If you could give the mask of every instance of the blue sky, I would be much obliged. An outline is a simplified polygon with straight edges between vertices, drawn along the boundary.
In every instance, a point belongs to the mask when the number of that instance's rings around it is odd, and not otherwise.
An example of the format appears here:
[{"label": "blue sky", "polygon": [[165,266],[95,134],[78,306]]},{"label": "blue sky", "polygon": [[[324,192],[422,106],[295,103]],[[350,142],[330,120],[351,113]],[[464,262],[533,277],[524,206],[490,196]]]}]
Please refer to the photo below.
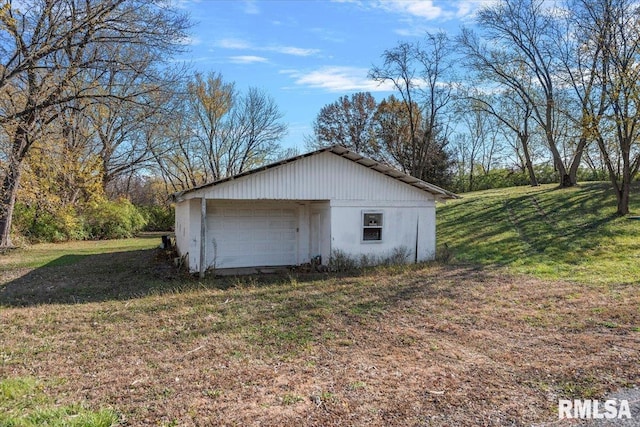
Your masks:
[{"label": "blue sky", "polygon": [[262,89],[272,97],[278,105],[289,128],[289,133],[282,142],[284,147],[297,147],[304,152],[304,135],[312,134],[312,123],[323,106],[335,101],[341,96],[361,91],[371,91],[379,100],[391,93],[366,77],[372,65],[381,64],[380,58],[385,49],[393,48],[399,41],[416,41],[424,37],[425,32],[443,30],[452,34],[457,33],[461,25],[470,24],[475,11],[490,0],[413,0],[359,1],[257,0],[253,1],[211,0],[181,0],[181,6],[188,9],[195,24],[190,42],[190,51],[181,57],[195,70],[205,73],[211,71],[221,73],[225,81],[234,82],[240,91],[252,86]]}]

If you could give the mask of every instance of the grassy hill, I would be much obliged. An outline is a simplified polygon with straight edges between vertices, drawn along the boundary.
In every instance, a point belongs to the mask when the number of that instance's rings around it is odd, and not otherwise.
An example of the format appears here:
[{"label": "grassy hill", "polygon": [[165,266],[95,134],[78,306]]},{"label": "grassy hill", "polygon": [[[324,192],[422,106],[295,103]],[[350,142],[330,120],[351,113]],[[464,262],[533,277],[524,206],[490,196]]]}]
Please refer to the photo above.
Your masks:
[{"label": "grassy hill", "polygon": [[[640,276],[640,221],[617,216],[615,196],[607,183],[585,183],[575,188],[559,189],[553,185],[492,190],[463,194],[463,198],[438,207],[438,244],[457,262],[505,267],[510,272],[531,274],[544,279],[567,279],[585,283],[637,283]],[[638,194],[640,186],[636,185],[632,191],[631,212],[640,214],[640,200],[632,194]]]}]

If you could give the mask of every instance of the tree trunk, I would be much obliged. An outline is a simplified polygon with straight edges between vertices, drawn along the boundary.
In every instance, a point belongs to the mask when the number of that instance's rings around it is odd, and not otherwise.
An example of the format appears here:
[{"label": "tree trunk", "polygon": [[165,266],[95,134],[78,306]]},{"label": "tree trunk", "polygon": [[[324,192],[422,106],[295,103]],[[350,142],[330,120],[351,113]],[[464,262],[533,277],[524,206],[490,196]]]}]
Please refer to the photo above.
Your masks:
[{"label": "tree trunk", "polygon": [[23,124],[17,126],[12,142],[12,149],[10,157],[7,159],[5,175],[0,186],[0,248],[5,248],[12,247],[11,236],[10,237],[14,209],[21,176],[22,162],[26,156],[29,145],[28,133],[27,130],[35,121],[35,116],[30,113]]},{"label": "tree trunk", "polygon": [[619,191],[616,191],[617,199],[617,214],[621,215],[625,215],[629,214],[629,208],[630,186],[630,182],[623,181]]},{"label": "tree trunk", "polygon": [[623,172],[622,183],[612,179],[612,182],[616,196],[617,200],[617,214],[622,216],[629,214],[630,187],[630,181],[626,179],[625,175]]},{"label": "tree trunk", "polygon": [[582,136],[577,146],[569,169],[568,178],[568,185],[563,185],[563,187],[568,187],[577,185],[577,174],[581,161],[587,142],[587,137]]},{"label": "tree trunk", "polygon": [[546,131],[547,137],[547,142],[553,158],[554,164],[559,176],[559,186],[562,188],[566,188],[574,186],[576,182],[572,182],[571,177],[566,168],[559,151],[555,145],[555,143],[550,131],[548,130]]},{"label": "tree trunk", "polygon": [[560,179],[559,186],[563,188],[571,187],[572,185],[570,177],[564,164],[559,156],[554,156],[554,163]]},{"label": "tree trunk", "polygon": [[574,181],[569,173],[564,173],[561,177],[560,187],[563,188],[567,188],[571,187],[575,185]]},{"label": "tree trunk", "polygon": [[528,141],[529,135],[520,133],[519,136],[523,148],[523,152],[525,157],[525,165],[529,175],[531,186],[539,186],[532,163],[528,145]]},{"label": "tree trunk", "polygon": [[[617,214],[622,215],[627,215],[629,212],[629,200],[630,194],[631,172],[628,160],[624,161],[622,179],[620,183],[616,172],[610,157],[606,149],[603,138],[599,135],[597,139],[598,145],[610,178],[614,190],[617,198]],[[625,152],[623,150],[623,157],[625,156]]]},{"label": "tree trunk", "polygon": [[617,213],[620,215],[627,215],[629,212],[629,208],[630,188],[632,177],[630,161],[630,151],[631,143],[629,142],[623,146],[622,153],[623,160],[622,181],[618,193],[619,194],[618,199]]},{"label": "tree trunk", "polygon": [[21,162],[12,162],[2,182],[0,189],[0,239],[0,247],[5,248],[13,247],[10,234],[11,232],[12,219],[21,172]]}]

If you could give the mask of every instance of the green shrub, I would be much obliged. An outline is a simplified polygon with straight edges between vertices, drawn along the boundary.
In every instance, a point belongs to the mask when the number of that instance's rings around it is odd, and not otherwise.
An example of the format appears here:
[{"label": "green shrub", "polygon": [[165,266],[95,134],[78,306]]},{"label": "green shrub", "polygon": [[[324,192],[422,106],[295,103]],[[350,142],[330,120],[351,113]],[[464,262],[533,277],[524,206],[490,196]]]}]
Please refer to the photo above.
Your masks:
[{"label": "green shrub", "polygon": [[175,216],[173,206],[147,205],[148,206],[138,206],[138,209],[144,217],[146,221],[146,226],[144,227],[144,231],[168,231],[173,230],[175,222]]},{"label": "green shrub", "polygon": [[75,207],[71,206],[54,208],[50,210],[35,206],[28,206],[24,204],[17,203],[15,207],[13,221],[14,231],[25,238],[31,243],[48,242],[59,242],[71,240],[81,240],[87,238],[87,234],[84,220],[78,213]]},{"label": "green shrub", "polygon": [[91,202],[84,212],[87,224],[88,232],[89,237],[95,239],[107,239],[126,238],[131,237],[143,229],[146,224],[145,218],[136,207],[127,199],[121,198],[112,202],[104,199]]},{"label": "green shrub", "polygon": [[173,224],[173,212],[161,207],[151,207],[146,210],[137,208],[129,200],[122,198],[112,201],[101,198],[83,206],[75,207],[71,205],[46,209],[42,207],[33,206],[17,203],[14,211],[13,224],[13,233],[26,239],[29,243],[52,242],[59,242],[71,240],[102,239],[111,239],[132,237],[149,223],[158,231],[164,231],[171,228],[165,224]]},{"label": "green shrub", "polygon": [[88,235],[85,218],[78,211],[74,206],[68,206],[58,210],[56,217],[61,230],[65,237],[65,240],[83,240],[88,238]]},{"label": "green shrub", "polygon": [[[460,193],[493,189],[516,187],[530,185],[529,172],[504,168],[493,169],[486,173],[480,168],[477,168],[474,173],[473,182],[473,188],[469,189],[469,174],[458,175],[451,189],[452,191]],[[548,164],[534,165],[534,170],[538,184],[555,184],[559,183],[559,175],[552,165]],[[579,182],[590,181],[607,181],[609,178],[605,171],[588,168],[579,168],[577,172],[577,179]]]}]

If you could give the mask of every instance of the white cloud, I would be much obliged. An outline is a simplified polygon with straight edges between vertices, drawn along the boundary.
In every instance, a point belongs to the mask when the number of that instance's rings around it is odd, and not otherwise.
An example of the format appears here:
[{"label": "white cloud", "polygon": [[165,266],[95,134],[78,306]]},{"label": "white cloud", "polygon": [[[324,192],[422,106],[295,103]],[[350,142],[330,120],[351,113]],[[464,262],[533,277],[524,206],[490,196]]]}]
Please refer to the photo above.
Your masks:
[{"label": "white cloud", "polygon": [[239,56],[233,56],[229,58],[232,63],[240,64],[263,63],[269,62],[268,61],[268,59],[263,57],[258,56],[246,55],[243,55]]},{"label": "white cloud", "polygon": [[196,46],[201,44],[201,39],[197,37],[191,37],[187,36],[179,40],[179,43],[186,46]]},{"label": "white cloud", "polygon": [[256,48],[256,50],[263,50],[275,52],[283,54],[291,55],[296,56],[309,56],[317,54],[320,52],[318,49],[301,48],[289,46],[270,46],[268,47],[260,48]]},{"label": "white cloud", "polygon": [[202,1],[198,0],[174,0],[172,1],[167,1],[167,3],[179,9],[188,9],[195,5],[197,5]]},{"label": "white cloud", "polygon": [[251,45],[247,42],[243,40],[239,39],[231,38],[222,39],[215,41],[215,46],[226,49],[250,49]]},{"label": "white cloud", "polygon": [[244,2],[244,12],[247,14],[254,14],[252,15],[260,14],[260,10],[255,0],[248,0]]},{"label": "white cloud", "polygon": [[405,11],[415,16],[430,19],[436,19],[442,16],[443,12],[442,8],[435,6],[431,0],[424,0],[422,1],[396,1],[395,3],[405,8]]},{"label": "white cloud", "polygon": [[225,49],[245,50],[274,52],[287,55],[298,56],[310,56],[320,54],[320,49],[303,48],[291,46],[282,46],[278,45],[264,46],[255,46],[245,40],[232,38],[224,38],[226,39],[221,39],[214,42],[214,46]]},{"label": "white cloud", "polygon": [[[307,72],[302,72],[298,70],[288,69],[280,70],[279,73],[289,75],[297,86],[305,86],[308,88],[321,89],[327,92],[336,92],[340,93],[357,91],[380,92],[395,92],[397,89],[391,81],[385,81],[381,83],[368,78],[369,69],[356,67],[342,66],[325,66],[315,71]],[[420,79],[416,79],[411,82],[417,87],[421,87],[427,85],[426,81]],[[445,86],[445,82],[440,85]]]},{"label": "white cloud", "polygon": [[457,5],[456,17],[460,19],[472,18],[481,7],[490,6],[498,0],[460,0]]},{"label": "white cloud", "polygon": [[322,89],[331,92],[366,91],[375,92],[392,90],[389,84],[380,84],[372,80],[367,77],[368,69],[364,68],[337,66],[327,66],[314,71],[306,73],[302,73],[292,70],[284,70],[280,73],[290,74],[295,80],[295,84],[301,86],[306,86],[311,88]]},{"label": "white cloud", "polygon": [[472,17],[480,7],[487,6],[499,0],[395,0],[377,0],[374,2],[365,3],[355,2],[364,7],[373,7],[381,9],[391,13],[403,15],[406,17],[430,21],[449,20],[456,18],[462,19]]},{"label": "white cloud", "polygon": [[401,26],[393,30],[397,34],[403,37],[417,37],[424,36],[426,32],[442,31],[440,26],[447,22],[452,22],[456,19],[470,19],[475,14],[479,7],[499,0],[378,0],[359,4],[364,8],[373,8],[380,9],[390,14],[398,15]]},{"label": "white cloud", "polygon": [[380,0],[377,4],[378,7],[393,12],[406,14],[417,17],[432,20],[447,17],[451,14],[446,12],[440,7],[435,5],[433,0]]},{"label": "white cloud", "polygon": [[462,1],[458,3],[458,9],[456,15],[461,18],[467,16],[471,14],[473,9],[473,3],[469,1]]}]

